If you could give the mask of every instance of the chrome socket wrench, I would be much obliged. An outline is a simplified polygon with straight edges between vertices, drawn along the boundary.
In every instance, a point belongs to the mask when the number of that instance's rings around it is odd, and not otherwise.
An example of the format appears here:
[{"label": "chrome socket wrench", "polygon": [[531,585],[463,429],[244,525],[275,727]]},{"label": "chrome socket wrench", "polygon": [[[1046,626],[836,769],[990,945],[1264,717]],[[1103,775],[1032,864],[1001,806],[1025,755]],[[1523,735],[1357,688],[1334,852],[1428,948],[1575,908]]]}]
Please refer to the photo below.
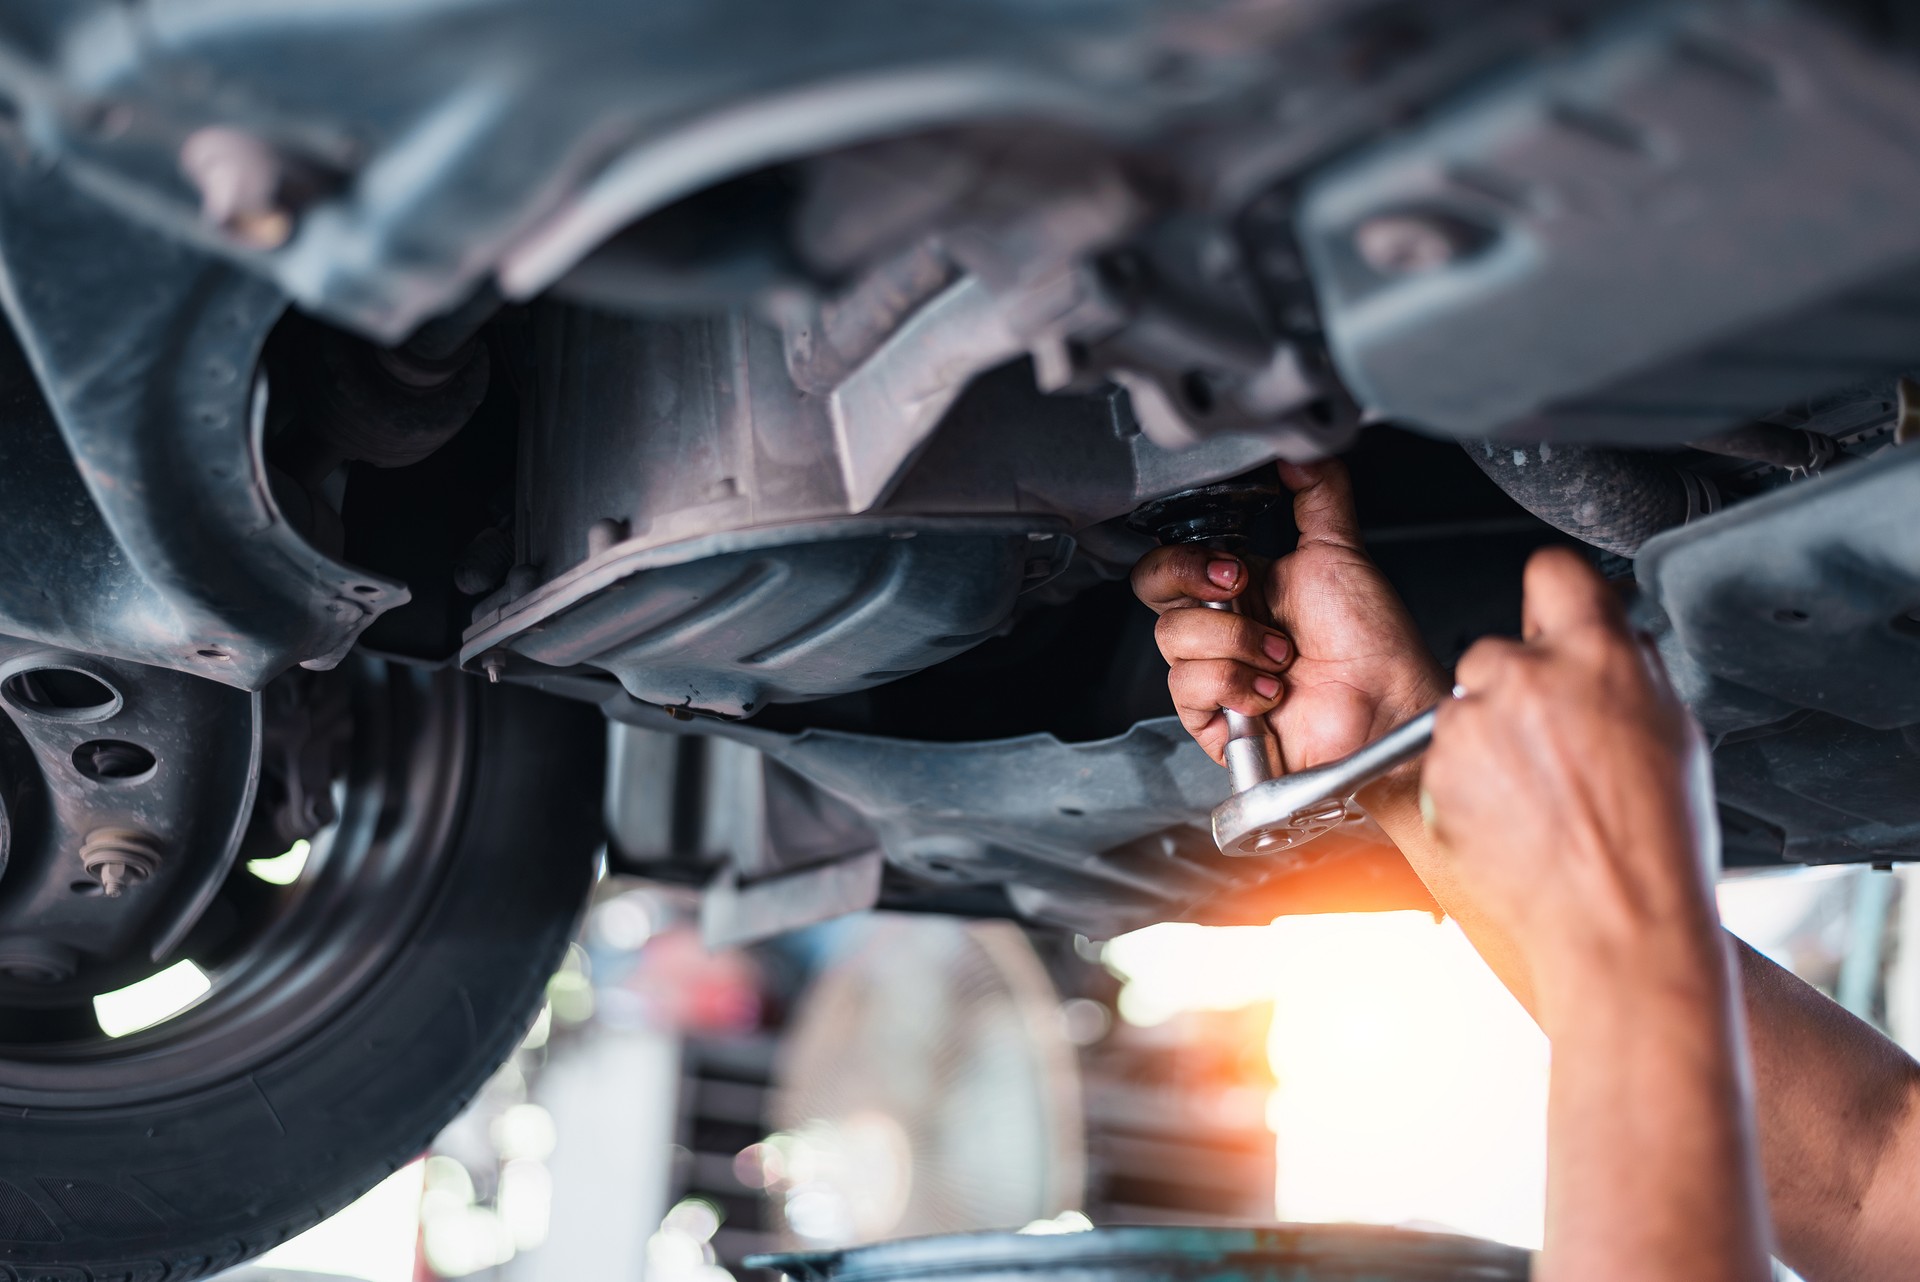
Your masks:
[{"label": "chrome socket wrench", "polygon": [[[1274,779],[1280,772],[1278,744],[1263,718],[1249,717],[1230,709],[1223,709],[1228,729],[1228,737],[1223,753],[1233,791],[1238,794]],[[1239,608],[1240,598],[1231,601],[1203,603],[1207,608],[1237,613],[1245,613]]]},{"label": "chrome socket wrench", "polygon": [[1242,856],[1281,853],[1362,817],[1356,793],[1395,768],[1421,755],[1431,742],[1437,709],[1430,709],[1345,757],[1327,764],[1240,787],[1236,781],[1235,794],[1212,812],[1212,830],[1218,848],[1225,854]]}]

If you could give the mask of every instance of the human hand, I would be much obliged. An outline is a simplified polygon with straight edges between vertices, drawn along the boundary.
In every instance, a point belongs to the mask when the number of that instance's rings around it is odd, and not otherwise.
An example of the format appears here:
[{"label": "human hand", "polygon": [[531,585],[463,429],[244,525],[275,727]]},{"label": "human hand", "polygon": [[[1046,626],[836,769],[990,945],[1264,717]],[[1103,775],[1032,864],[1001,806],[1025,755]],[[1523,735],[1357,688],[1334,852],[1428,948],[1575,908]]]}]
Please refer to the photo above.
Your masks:
[{"label": "human hand", "polygon": [[1537,1016],[1548,1032],[1596,986],[1616,988],[1637,973],[1665,984],[1717,976],[1724,962],[1708,870],[1717,844],[1709,762],[1703,737],[1651,650],[1630,630],[1621,603],[1577,553],[1557,548],[1537,553],[1526,567],[1522,641],[1486,638],[1471,648],[1456,669],[1463,697],[1443,702],[1422,774],[1423,805],[1451,884],[1447,898],[1469,900],[1478,916],[1525,959]]},{"label": "human hand", "polygon": [[[1182,724],[1216,761],[1222,761],[1227,732],[1223,708],[1267,719],[1289,771],[1310,767],[1344,756],[1436,702],[1447,687],[1400,600],[1361,547],[1348,473],[1337,460],[1280,465],[1281,478],[1293,493],[1297,549],[1269,565],[1192,545],[1157,548],[1136,565],[1131,581],[1138,597],[1160,615],[1155,638],[1170,667],[1169,687]],[[1230,600],[1245,593],[1252,608],[1248,616],[1200,607],[1200,602]],[[1411,811],[1413,770],[1397,773],[1398,798]]]}]

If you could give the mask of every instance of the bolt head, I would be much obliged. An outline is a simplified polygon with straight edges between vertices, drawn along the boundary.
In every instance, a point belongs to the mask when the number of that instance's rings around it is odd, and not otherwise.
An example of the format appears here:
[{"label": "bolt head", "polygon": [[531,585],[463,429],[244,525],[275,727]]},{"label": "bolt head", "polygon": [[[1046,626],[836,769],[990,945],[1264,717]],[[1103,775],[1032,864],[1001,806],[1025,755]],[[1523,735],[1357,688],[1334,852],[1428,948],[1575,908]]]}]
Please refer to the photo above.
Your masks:
[{"label": "bolt head", "polygon": [[63,944],[27,936],[15,936],[0,941],[0,978],[40,985],[58,984],[71,979],[77,971],[79,959],[74,950]]},{"label": "bolt head", "polygon": [[80,862],[87,873],[99,883],[105,898],[119,898],[129,886],[147,879],[159,865],[161,856],[157,843],[147,834],[131,829],[103,828],[95,830],[87,836],[79,851]]},{"label": "bolt head", "polygon": [[1165,545],[1215,541],[1225,544],[1244,543],[1250,523],[1277,502],[1280,492],[1278,486],[1245,482],[1224,482],[1183,491],[1142,504],[1127,519],[1128,528],[1153,537]]}]

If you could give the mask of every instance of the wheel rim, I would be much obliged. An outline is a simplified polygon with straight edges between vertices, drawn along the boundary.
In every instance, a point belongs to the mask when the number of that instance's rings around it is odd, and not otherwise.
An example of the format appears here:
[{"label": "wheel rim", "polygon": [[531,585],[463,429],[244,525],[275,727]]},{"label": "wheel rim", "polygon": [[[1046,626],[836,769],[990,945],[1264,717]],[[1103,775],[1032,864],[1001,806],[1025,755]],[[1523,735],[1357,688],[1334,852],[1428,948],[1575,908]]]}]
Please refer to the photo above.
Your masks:
[{"label": "wheel rim", "polygon": [[[148,1103],[238,1079],[285,1054],[375,986],[399,961],[414,927],[443,883],[471,753],[470,685],[460,676],[354,659],[342,679],[351,681],[353,725],[347,769],[338,786],[339,818],[313,839],[306,867],[294,884],[260,893],[261,882],[237,887],[258,909],[238,927],[239,942],[203,968],[213,985],[201,999],[157,1025],[116,1038],[104,1034],[11,1039],[0,1044],[0,1106],[110,1108]],[[227,885],[251,875],[236,866]]]}]

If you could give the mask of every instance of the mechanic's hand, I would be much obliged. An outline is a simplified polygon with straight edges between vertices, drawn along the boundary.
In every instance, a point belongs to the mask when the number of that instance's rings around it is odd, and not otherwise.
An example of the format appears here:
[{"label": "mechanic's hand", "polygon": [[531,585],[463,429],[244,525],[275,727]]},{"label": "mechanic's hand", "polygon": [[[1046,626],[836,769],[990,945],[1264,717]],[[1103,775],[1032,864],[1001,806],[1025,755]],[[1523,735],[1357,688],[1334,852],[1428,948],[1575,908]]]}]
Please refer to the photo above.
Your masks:
[{"label": "mechanic's hand", "polygon": [[[1303,769],[1342,757],[1434,703],[1448,688],[1398,597],[1361,547],[1348,472],[1337,460],[1305,465],[1280,464],[1281,478],[1293,493],[1298,549],[1269,565],[1190,545],[1158,548],[1141,560],[1131,576],[1135,593],[1161,616],[1155,631],[1159,648],[1171,667],[1169,687],[1182,723],[1214,759],[1221,762],[1227,733],[1222,707],[1267,718],[1278,739],[1287,770]],[[1250,592],[1254,618],[1199,607],[1199,602],[1229,599]],[[1409,781],[1405,803],[1413,804]]]},{"label": "mechanic's hand", "polygon": [[1525,959],[1541,1024],[1552,1035],[1562,1013],[1579,1009],[1573,990],[1612,983],[1650,964],[1674,984],[1723,964],[1708,865],[1717,841],[1708,757],[1701,732],[1669,683],[1654,651],[1631,631],[1620,602],[1585,561],[1569,549],[1539,551],[1526,567],[1523,640],[1485,639],[1473,646],[1456,670],[1463,697],[1443,703],[1422,775],[1423,805],[1452,885],[1446,899],[1462,898]]}]

